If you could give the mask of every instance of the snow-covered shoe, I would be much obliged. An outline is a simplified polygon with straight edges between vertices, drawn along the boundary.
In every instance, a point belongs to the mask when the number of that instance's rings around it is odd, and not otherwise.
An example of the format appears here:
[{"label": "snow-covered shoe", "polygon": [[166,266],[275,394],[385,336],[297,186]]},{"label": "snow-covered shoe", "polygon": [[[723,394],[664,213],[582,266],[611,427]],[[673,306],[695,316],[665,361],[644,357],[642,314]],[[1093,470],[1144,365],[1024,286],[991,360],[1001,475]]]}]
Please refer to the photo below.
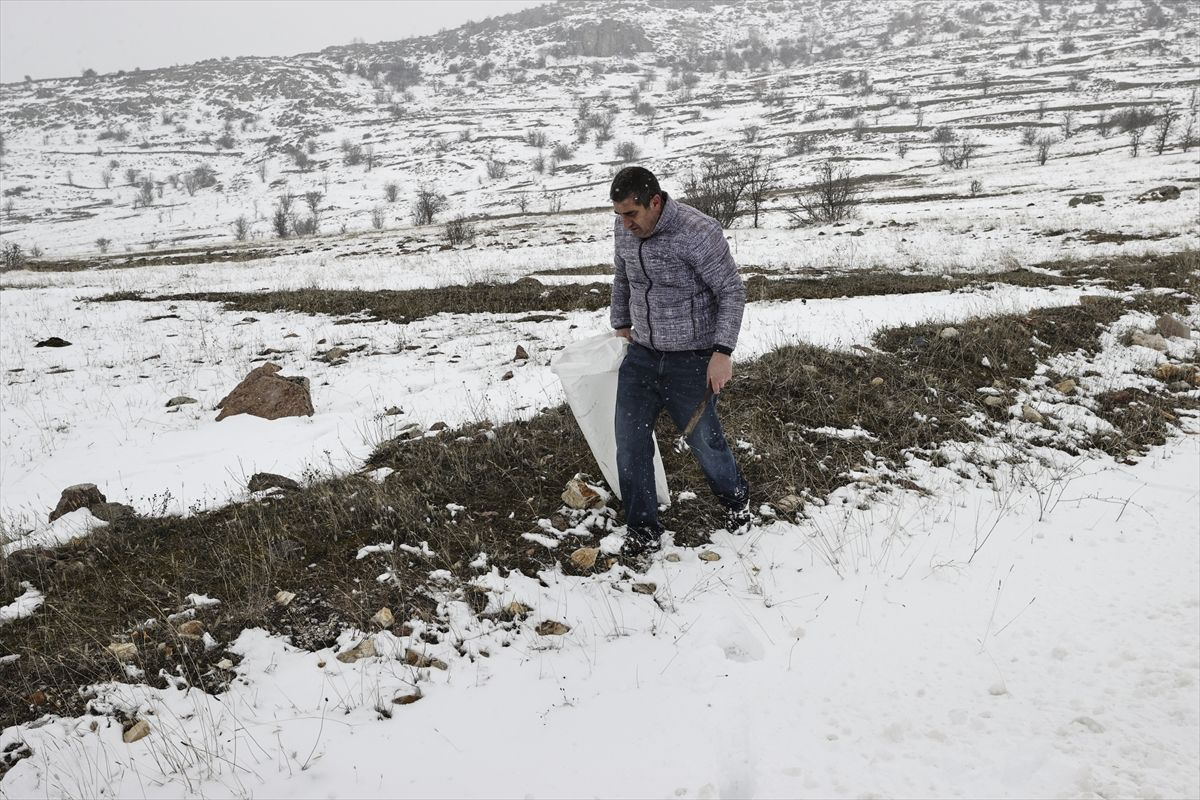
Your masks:
[{"label": "snow-covered shoe", "polygon": [[732,534],[739,535],[748,532],[754,521],[748,500],[737,506],[725,507],[725,529]]},{"label": "snow-covered shoe", "polygon": [[634,528],[628,528],[626,535],[621,548],[621,555],[631,558],[638,559],[647,557],[659,551],[662,547],[661,538],[661,532],[648,529]]}]

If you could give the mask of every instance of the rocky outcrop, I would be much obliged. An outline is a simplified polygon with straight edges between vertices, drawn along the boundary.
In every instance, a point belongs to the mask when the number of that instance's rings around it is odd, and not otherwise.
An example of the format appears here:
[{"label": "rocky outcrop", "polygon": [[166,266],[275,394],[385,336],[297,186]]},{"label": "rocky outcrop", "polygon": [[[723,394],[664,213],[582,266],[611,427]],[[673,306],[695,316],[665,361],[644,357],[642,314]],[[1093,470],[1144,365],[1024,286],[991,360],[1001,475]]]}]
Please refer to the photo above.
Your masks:
[{"label": "rocky outcrop", "polygon": [[279,376],[280,366],[271,361],[252,370],[217,406],[221,411],[217,417],[217,421],[239,414],[248,414],[269,420],[290,416],[311,416],[315,413],[310,396],[308,380],[304,377]]}]

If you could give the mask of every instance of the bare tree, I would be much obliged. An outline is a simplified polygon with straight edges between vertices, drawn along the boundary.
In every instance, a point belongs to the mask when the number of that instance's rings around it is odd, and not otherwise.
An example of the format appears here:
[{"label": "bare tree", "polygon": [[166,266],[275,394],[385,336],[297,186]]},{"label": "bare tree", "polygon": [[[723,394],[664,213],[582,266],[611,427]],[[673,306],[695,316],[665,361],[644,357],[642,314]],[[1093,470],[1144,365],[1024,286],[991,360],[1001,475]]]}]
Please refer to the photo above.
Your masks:
[{"label": "bare tree", "polygon": [[1140,146],[1144,133],[1144,128],[1133,128],[1129,130],[1129,138],[1130,152],[1131,156],[1135,158],[1139,156],[1140,150]]},{"label": "bare tree", "polygon": [[105,168],[100,171],[101,182],[106,189],[110,187],[112,180],[113,174],[111,169]]},{"label": "bare tree", "polygon": [[836,167],[832,161],[827,161],[819,168],[816,182],[798,197],[798,207],[788,213],[795,225],[823,224],[841,221],[852,217],[862,200],[863,189],[855,180],[847,166]]},{"label": "bare tree", "polygon": [[1050,151],[1057,141],[1053,136],[1047,135],[1042,135],[1035,143],[1037,164],[1044,165],[1048,159]]},{"label": "bare tree", "polygon": [[1162,155],[1166,148],[1169,135],[1173,124],[1179,117],[1178,113],[1172,110],[1166,109],[1154,126],[1154,147],[1156,154]]},{"label": "bare tree", "polygon": [[372,227],[378,230],[383,229],[385,222],[385,213],[383,207],[377,206],[371,209],[371,221]]},{"label": "bare tree", "polygon": [[639,149],[635,143],[631,141],[624,141],[617,144],[615,151],[616,158],[623,163],[629,163],[635,161],[640,157],[640,153]]},{"label": "bare tree", "polygon": [[292,210],[294,196],[286,192],[278,197],[272,216],[272,227],[278,238],[287,238],[293,229],[293,222],[294,216]]},{"label": "bare tree", "polygon": [[384,184],[384,197],[389,203],[393,203],[397,200],[399,188],[399,183],[392,181],[390,181]]},{"label": "bare tree", "polygon": [[104,237],[98,237],[95,241],[97,248],[101,254],[106,254],[111,244],[111,239]]},{"label": "bare tree", "polygon": [[1187,126],[1180,140],[1180,145],[1181,151],[1186,152],[1197,145],[1197,138],[1195,132],[1196,115],[1193,113],[1189,117]]},{"label": "bare tree", "polygon": [[445,224],[445,236],[448,244],[455,246],[473,243],[476,235],[475,225],[471,224],[464,216],[460,215]]},{"label": "bare tree", "polygon": [[969,167],[970,161],[979,146],[969,140],[965,139],[960,142],[945,144],[939,148],[939,164],[944,167],[952,169],[963,169]]},{"label": "bare tree", "polygon": [[1113,123],[1107,112],[1101,112],[1098,116],[1095,124],[1098,131],[1103,138],[1107,138],[1110,134]]},{"label": "bare tree", "polygon": [[1075,133],[1075,111],[1066,111],[1062,117],[1062,123],[1063,139],[1070,139]]},{"label": "bare tree", "polygon": [[247,218],[243,214],[235,219],[232,225],[236,241],[246,241],[250,230],[250,224]]},{"label": "bare tree", "polygon": [[445,195],[438,193],[431,187],[426,186],[419,189],[411,210],[414,224],[419,225],[428,225],[433,223],[437,214],[445,208],[446,202]]},{"label": "bare tree", "polygon": [[761,210],[768,194],[774,186],[774,177],[772,173],[772,164],[758,153],[749,158],[745,166],[748,171],[746,198],[749,204],[752,217],[752,226],[758,229]]},{"label": "bare tree", "polygon": [[746,177],[731,158],[712,158],[692,167],[684,182],[683,191],[686,202],[703,213],[717,220],[723,228],[729,228],[742,212],[747,183]]},{"label": "bare tree", "polygon": [[507,175],[507,164],[497,159],[489,159],[486,163],[486,172],[489,178],[494,179],[504,179]]}]

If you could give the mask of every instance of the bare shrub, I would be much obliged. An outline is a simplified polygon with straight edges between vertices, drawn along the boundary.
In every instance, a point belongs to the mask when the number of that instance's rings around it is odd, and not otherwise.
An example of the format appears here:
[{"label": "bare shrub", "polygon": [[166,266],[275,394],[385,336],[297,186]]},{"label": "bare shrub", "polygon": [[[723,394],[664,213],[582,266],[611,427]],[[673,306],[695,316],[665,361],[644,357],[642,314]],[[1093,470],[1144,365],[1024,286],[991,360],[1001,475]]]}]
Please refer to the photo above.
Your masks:
[{"label": "bare shrub", "polygon": [[1155,124],[1153,132],[1153,144],[1156,155],[1162,155],[1166,148],[1171,129],[1174,123],[1179,117],[1178,113],[1168,109],[1163,112],[1159,119]]},{"label": "bare shrub", "polygon": [[1036,148],[1036,160],[1039,165],[1044,165],[1048,159],[1051,149],[1058,142],[1052,135],[1043,135],[1037,139],[1035,144]]},{"label": "bare shrub", "polygon": [[569,161],[575,156],[575,150],[565,143],[556,143],[553,147],[551,151],[552,158],[559,162],[564,162]]},{"label": "bare shrub", "polygon": [[971,197],[976,197],[983,193],[983,183],[981,179],[973,179],[970,184],[969,191]]},{"label": "bare shrub", "polygon": [[383,207],[377,206],[372,208],[370,218],[372,227],[377,230],[383,229],[385,222],[385,212]]},{"label": "bare shrub", "polygon": [[242,215],[235,219],[232,224],[235,240],[240,241],[244,241],[248,238],[250,230],[250,223],[246,216]]},{"label": "bare shrub", "polygon": [[289,193],[284,193],[278,198],[272,214],[272,228],[278,238],[286,238],[291,234],[293,219],[292,207],[295,197]]},{"label": "bare shrub", "polygon": [[1062,134],[1064,139],[1070,139],[1076,131],[1075,124],[1075,111],[1066,111],[1062,117]]},{"label": "bare shrub", "polygon": [[111,239],[104,237],[100,237],[95,240],[96,247],[101,254],[106,254],[111,244]]},{"label": "bare shrub", "polygon": [[693,165],[684,181],[683,192],[686,202],[719,222],[723,228],[729,228],[738,217],[745,212],[748,204],[753,206],[756,224],[760,206],[771,180],[769,164],[759,154],[739,160],[723,157],[717,157],[705,160],[698,165]]},{"label": "bare shrub", "polygon": [[1180,147],[1181,151],[1186,152],[1197,145],[1197,139],[1195,131],[1196,116],[1194,113],[1188,118],[1188,123],[1180,139]]},{"label": "bare shrub", "polygon": [[414,224],[419,225],[428,225],[433,223],[437,214],[445,208],[446,202],[445,195],[438,193],[431,187],[426,186],[419,189],[411,210]]},{"label": "bare shrub", "polygon": [[845,166],[837,166],[831,161],[827,161],[819,167],[816,182],[799,195],[797,208],[788,212],[794,225],[826,224],[845,220],[853,216],[862,201],[863,189],[855,180],[849,168]]},{"label": "bare shrub", "polygon": [[957,133],[952,127],[943,125],[936,127],[931,135],[931,141],[935,143],[944,144],[952,142],[957,139]]},{"label": "bare shrub", "polygon": [[135,186],[140,172],[136,169],[131,167],[124,170],[124,176],[126,183],[130,186]]},{"label": "bare shrub", "polygon": [[531,130],[526,132],[526,143],[540,150],[546,146],[547,142],[547,137],[544,131],[536,130]]},{"label": "bare shrub", "polygon": [[979,146],[969,140],[965,139],[959,142],[942,145],[939,149],[939,164],[943,167],[957,170],[967,168],[973,155],[977,151]]},{"label": "bare shrub", "polygon": [[444,232],[447,243],[453,246],[473,243],[476,235],[476,227],[464,217],[460,215],[446,223]]},{"label": "bare shrub", "polygon": [[398,199],[399,186],[397,182],[392,181],[384,184],[384,197],[387,202],[393,203]]},{"label": "bare shrub", "polygon": [[624,141],[617,144],[615,148],[615,153],[617,160],[623,163],[629,163],[637,160],[640,156],[640,151],[636,144],[631,141]]},{"label": "bare shrub", "polygon": [[535,173],[541,174],[545,172],[546,166],[546,158],[540,151],[531,161],[531,167]]},{"label": "bare shrub", "polygon": [[0,244],[0,264],[7,270],[21,269],[26,266],[28,259],[21,246],[15,242],[7,241]]},{"label": "bare shrub", "polygon": [[485,164],[487,176],[492,179],[502,179],[507,176],[508,168],[505,162],[495,159],[489,159]]},{"label": "bare shrub", "polygon": [[111,169],[104,168],[100,172],[100,177],[102,185],[107,189],[111,185],[113,174]]},{"label": "bare shrub", "polygon": [[348,140],[344,140],[341,144],[341,148],[343,156],[343,164],[347,166],[355,166],[363,162],[363,150],[360,144],[353,143]]},{"label": "bare shrub", "polygon": [[815,138],[809,134],[793,134],[788,139],[785,148],[785,152],[787,156],[802,156],[813,152],[815,148]]},{"label": "bare shrub", "polygon": [[761,126],[754,124],[753,124],[742,127],[741,132],[743,137],[743,141],[747,143],[753,143],[757,140],[761,130]]},{"label": "bare shrub", "polygon": [[1025,126],[1021,128],[1021,136],[1020,141],[1023,146],[1031,147],[1036,143],[1038,136],[1038,129],[1033,126]]},{"label": "bare shrub", "polygon": [[1128,131],[1130,151],[1131,156],[1135,158],[1139,156],[1141,143],[1144,133],[1144,129],[1140,128],[1134,128]]}]

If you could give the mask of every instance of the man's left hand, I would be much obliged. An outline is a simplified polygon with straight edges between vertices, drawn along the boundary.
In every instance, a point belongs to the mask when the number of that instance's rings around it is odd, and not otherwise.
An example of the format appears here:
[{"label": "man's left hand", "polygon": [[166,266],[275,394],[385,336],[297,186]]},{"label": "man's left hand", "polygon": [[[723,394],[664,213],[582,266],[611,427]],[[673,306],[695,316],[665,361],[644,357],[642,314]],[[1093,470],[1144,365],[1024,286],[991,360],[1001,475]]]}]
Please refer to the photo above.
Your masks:
[{"label": "man's left hand", "polygon": [[711,356],[707,371],[707,380],[714,393],[719,393],[732,377],[732,361],[730,356],[720,352],[714,352]]}]

